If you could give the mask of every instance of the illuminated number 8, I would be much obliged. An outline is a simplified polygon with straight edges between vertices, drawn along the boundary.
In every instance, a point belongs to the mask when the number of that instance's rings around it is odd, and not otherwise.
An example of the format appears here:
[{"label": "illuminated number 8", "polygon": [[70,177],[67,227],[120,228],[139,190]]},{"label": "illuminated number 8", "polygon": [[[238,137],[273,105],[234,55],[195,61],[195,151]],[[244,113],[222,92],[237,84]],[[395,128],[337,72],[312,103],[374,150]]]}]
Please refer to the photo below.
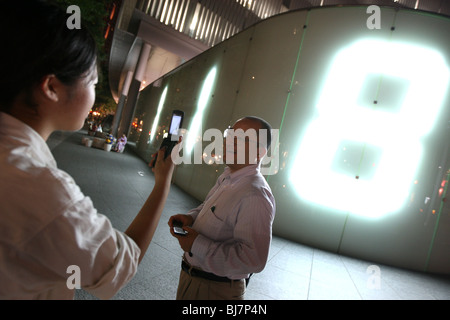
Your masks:
[{"label": "illuminated number 8", "polygon": [[[339,52],[336,57],[327,78],[317,105],[318,117],[308,128],[296,156],[291,176],[291,182],[300,196],[306,200],[335,209],[365,216],[378,217],[400,209],[408,195],[422,155],[422,145],[420,139],[432,129],[442,104],[447,89],[449,78],[448,68],[442,56],[435,51],[418,46],[398,42],[394,43],[375,40],[363,40],[355,43]],[[388,110],[380,108],[373,104],[361,105],[358,98],[363,94],[363,85],[370,76],[375,76],[381,79],[398,79],[408,84],[406,93],[399,106],[393,106]],[[353,175],[339,169],[334,163],[340,147],[346,141],[378,149],[380,154],[372,176],[359,176],[356,167]],[[361,160],[364,156],[364,151],[361,147]]]}]

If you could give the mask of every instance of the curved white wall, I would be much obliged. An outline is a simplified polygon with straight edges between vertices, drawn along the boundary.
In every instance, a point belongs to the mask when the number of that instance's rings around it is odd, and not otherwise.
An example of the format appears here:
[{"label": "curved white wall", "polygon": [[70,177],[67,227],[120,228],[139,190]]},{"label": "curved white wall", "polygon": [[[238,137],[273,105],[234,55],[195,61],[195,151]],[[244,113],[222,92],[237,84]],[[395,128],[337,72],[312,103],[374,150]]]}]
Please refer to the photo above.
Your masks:
[{"label": "curved white wall", "polygon": [[[131,139],[139,137],[138,151],[147,160],[160,144],[160,134],[168,122],[173,109],[182,109],[186,115],[184,125],[188,130],[196,115],[201,124],[200,133],[209,128],[224,129],[240,117],[251,115],[263,117],[279,130],[279,143],[272,155],[272,175],[266,176],[277,201],[274,234],[320,248],[377,262],[428,272],[450,274],[450,210],[448,198],[448,182],[450,175],[450,101],[449,92],[450,48],[448,42],[450,19],[416,11],[381,8],[379,29],[369,28],[377,17],[367,13],[367,6],[321,8],[287,13],[266,20],[203,53],[161,79],[159,88],[150,86],[141,93],[135,115],[139,130],[130,135]],[[176,170],[174,183],[202,201],[223,169],[222,165],[181,164]],[[149,143],[149,136],[164,90],[167,90],[154,139]],[[197,149],[201,151],[212,142],[204,141]]]}]

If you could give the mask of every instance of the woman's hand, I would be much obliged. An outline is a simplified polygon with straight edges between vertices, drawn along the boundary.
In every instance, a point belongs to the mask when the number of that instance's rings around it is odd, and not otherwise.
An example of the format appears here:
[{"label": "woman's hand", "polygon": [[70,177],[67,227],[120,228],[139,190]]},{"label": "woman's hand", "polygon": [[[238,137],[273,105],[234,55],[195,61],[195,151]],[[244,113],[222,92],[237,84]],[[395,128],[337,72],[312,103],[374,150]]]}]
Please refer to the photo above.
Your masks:
[{"label": "woman's hand", "polygon": [[175,165],[174,164],[171,157],[169,156],[164,160],[165,154],[165,148],[158,150],[158,153],[153,155],[154,158],[157,154],[157,158],[154,167],[152,168],[155,178],[155,185],[170,183],[173,173]]}]

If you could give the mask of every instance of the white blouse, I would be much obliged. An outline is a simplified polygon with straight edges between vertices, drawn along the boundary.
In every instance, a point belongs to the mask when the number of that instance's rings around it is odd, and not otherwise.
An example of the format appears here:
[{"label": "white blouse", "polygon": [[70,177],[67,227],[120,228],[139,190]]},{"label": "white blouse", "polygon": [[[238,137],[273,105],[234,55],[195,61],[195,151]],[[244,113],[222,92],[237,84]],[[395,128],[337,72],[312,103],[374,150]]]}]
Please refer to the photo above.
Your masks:
[{"label": "white blouse", "polygon": [[108,218],[96,211],[90,198],[83,194],[71,176],[57,168],[55,160],[43,138],[30,127],[13,117],[4,113],[0,113],[0,299],[74,299],[74,287],[78,279],[82,288],[101,299],[110,299],[136,274],[140,250],[134,241],[123,233],[113,228]]}]

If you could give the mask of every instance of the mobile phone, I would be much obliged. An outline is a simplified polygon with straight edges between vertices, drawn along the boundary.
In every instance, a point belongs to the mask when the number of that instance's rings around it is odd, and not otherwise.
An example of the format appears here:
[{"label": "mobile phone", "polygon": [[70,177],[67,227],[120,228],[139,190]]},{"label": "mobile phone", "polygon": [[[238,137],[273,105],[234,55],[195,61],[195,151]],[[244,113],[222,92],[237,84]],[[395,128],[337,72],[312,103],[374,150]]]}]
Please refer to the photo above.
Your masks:
[{"label": "mobile phone", "polygon": [[[171,120],[169,128],[168,134],[163,140],[159,149],[166,147],[165,155],[164,160],[171,154],[173,148],[177,145],[178,141],[179,134],[179,130],[182,126],[183,121],[184,117],[184,112],[180,110],[174,110],[172,114]],[[155,166],[157,158],[157,153],[154,159],[151,164],[151,168]]]},{"label": "mobile phone", "polygon": [[182,230],[182,223],[178,221],[173,221],[173,229],[175,234],[184,236],[185,235],[187,234],[187,230],[186,232],[183,228]]}]

